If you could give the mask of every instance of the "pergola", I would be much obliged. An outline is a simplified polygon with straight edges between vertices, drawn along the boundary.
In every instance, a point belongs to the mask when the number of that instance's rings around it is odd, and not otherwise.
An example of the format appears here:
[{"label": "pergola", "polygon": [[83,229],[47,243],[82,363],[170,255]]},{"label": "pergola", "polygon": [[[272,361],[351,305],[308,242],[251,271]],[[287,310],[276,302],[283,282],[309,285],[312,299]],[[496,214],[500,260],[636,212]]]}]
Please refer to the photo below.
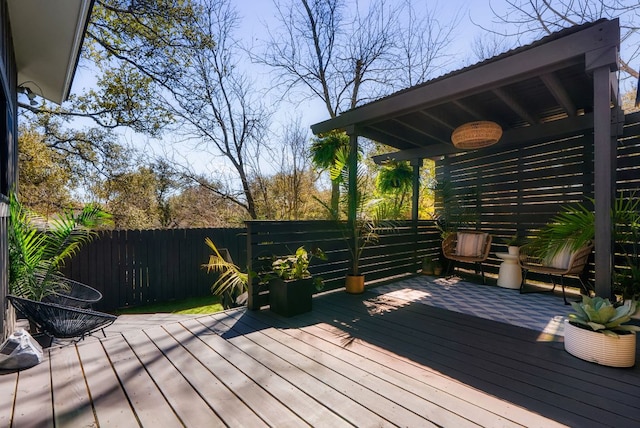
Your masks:
[{"label": "pergola", "polygon": [[[610,298],[613,270],[613,228],[610,212],[615,195],[617,137],[622,134],[624,115],[621,109],[618,84],[619,20],[600,20],[557,32],[530,44],[345,112],[335,118],[312,125],[313,134],[321,134],[335,129],[345,130],[350,137],[352,153],[357,149],[357,136],[367,137],[399,150],[383,158],[410,161],[414,168],[416,185],[421,160],[454,153],[459,150],[451,144],[451,132],[462,124],[474,121],[494,121],[505,131],[498,144],[505,147],[524,146],[546,139],[593,132],[594,146],[594,186],[596,227],[595,272],[596,294]],[[413,216],[417,221],[418,186],[414,185]],[[355,171],[351,177],[351,189],[355,189]],[[353,154],[351,161],[354,166],[357,158]],[[350,208],[350,216],[355,217],[355,211]]]}]

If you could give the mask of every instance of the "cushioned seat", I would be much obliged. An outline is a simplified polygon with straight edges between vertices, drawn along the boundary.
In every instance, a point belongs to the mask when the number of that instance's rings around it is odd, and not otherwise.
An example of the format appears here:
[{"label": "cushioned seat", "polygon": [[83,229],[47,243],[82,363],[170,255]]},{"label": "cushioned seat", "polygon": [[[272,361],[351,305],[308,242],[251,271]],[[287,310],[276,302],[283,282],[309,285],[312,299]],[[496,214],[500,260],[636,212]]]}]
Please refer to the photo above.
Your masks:
[{"label": "cushioned seat", "polygon": [[520,247],[519,263],[523,271],[523,277],[519,292],[524,293],[526,278],[528,272],[535,272],[549,275],[553,286],[551,291],[555,290],[556,284],[553,276],[559,276],[562,288],[563,297],[565,304],[569,304],[566,299],[564,281],[564,276],[574,276],[578,278],[584,293],[589,294],[590,290],[581,278],[581,275],[587,265],[589,257],[593,250],[594,244],[591,242],[577,250],[572,251],[567,245],[559,251],[541,258],[533,252],[531,247],[527,245]]},{"label": "cushioned seat", "polygon": [[450,234],[443,240],[442,245],[443,256],[450,261],[447,271],[448,276],[455,267],[455,262],[473,263],[481,269],[483,283],[485,283],[485,278],[482,264],[488,257],[490,250],[492,240],[492,236],[486,232],[474,231],[460,231]]}]

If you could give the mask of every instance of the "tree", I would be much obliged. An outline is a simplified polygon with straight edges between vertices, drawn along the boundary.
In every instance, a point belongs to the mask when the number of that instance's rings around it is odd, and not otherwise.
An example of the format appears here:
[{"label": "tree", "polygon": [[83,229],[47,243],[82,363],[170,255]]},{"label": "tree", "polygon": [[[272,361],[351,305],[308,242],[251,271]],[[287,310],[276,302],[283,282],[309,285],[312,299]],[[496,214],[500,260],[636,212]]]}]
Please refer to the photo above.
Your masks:
[{"label": "tree", "polygon": [[492,8],[494,18],[493,22],[500,30],[487,30],[504,37],[514,38],[515,43],[522,44],[531,40],[557,31],[563,28],[594,21],[603,18],[613,19],[620,18],[621,33],[620,37],[622,46],[619,61],[620,70],[628,77],[639,78],[639,73],[629,65],[637,61],[640,54],[639,26],[637,17],[640,13],[640,3],[636,0],[505,0],[506,10],[502,12]]},{"label": "tree", "polygon": [[444,50],[451,40],[457,17],[449,23],[440,25],[428,8],[424,18],[419,18],[409,2],[394,3],[383,0],[372,0],[366,12],[361,10],[358,3],[345,0],[292,0],[275,2],[280,28],[270,30],[264,54],[254,56],[255,60],[272,67],[275,71],[277,84],[290,94],[301,89],[295,96],[304,99],[314,98],[321,101],[332,119],[344,110],[353,108],[362,103],[406,86],[421,82],[446,61]]},{"label": "tree", "polygon": [[199,180],[205,184],[189,183],[180,193],[170,197],[169,202],[171,208],[172,218],[171,226],[179,228],[198,227],[238,227],[242,226],[242,220],[246,218],[246,211],[242,210],[239,206],[211,191],[211,189],[216,187],[216,183],[208,181],[200,176]]},{"label": "tree", "polygon": [[130,149],[117,142],[114,135],[108,130],[93,128],[72,129],[68,124],[68,117],[58,115],[54,112],[41,112],[35,115],[29,112],[21,112],[26,120],[19,128],[19,171],[20,176],[19,191],[21,202],[41,213],[47,215],[66,207],[72,199],[92,199],[92,189],[97,183],[125,170],[132,155]]},{"label": "tree", "polygon": [[[229,182],[242,189],[239,193],[233,189],[222,196],[246,210],[251,219],[257,217],[254,196],[250,186],[251,166],[246,160],[263,142],[270,115],[246,74],[239,67],[240,48],[232,32],[237,28],[238,17],[229,0],[180,1],[160,0],[152,2],[132,2],[128,0],[105,0],[96,2],[95,10],[87,32],[88,38],[92,43],[89,55],[101,72],[97,90],[84,98],[86,109],[103,112],[99,119],[108,126],[126,125],[155,137],[170,131],[173,137],[180,140],[181,150],[186,147],[226,163],[216,167],[218,176],[223,171],[230,171]],[[188,165],[183,165],[188,177],[196,176]]]},{"label": "tree", "polygon": [[157,178],[149,167],[141,167],[135,171],[128,171],[104,181],[95,192],[104,203],[105,208],[113,214],[114,225],[116,229],[137,229],[156,228],[160,226],[159,212],[156,195],[158,185]]},{"label": "tree", "polygon": [[64,166],[64,156],[46,145],[42,134],[25,126],[20,126],[18,146],[19,176],[19,199],[23,205],[47,218],[56,213],[63,207],[68,206],[71,201],[70,189],[71,185],[71,173]]}]

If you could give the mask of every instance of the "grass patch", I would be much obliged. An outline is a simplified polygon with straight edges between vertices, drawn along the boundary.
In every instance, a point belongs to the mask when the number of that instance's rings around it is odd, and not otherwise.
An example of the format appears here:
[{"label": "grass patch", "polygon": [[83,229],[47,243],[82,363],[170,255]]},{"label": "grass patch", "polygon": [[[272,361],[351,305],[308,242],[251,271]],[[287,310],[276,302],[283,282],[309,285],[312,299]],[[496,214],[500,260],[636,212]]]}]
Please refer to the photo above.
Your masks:
[{"label": "grass patch", "polygon": [[211,295],[202,297],[190,298],[182,300],[177,300],[165,302],[161,302],[142,306],[118,309],[117,314],[139,314],[162,313],[189,314],[209,314],[218,312],[223,310],[219,297]]}]

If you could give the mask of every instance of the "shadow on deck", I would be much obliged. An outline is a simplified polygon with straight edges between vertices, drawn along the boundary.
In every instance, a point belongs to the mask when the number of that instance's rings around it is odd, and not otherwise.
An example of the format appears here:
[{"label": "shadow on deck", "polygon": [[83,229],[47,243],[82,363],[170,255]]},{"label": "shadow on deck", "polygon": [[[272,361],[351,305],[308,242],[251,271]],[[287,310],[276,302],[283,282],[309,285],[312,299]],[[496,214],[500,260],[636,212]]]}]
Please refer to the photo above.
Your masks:
[{"label": "shadow on deck", "polygon": [[[640,368],[615,369],[584,362],[564,352],[562,338],[491,319],[486,319],[425,304],[425,291],[413,278],[413,284],[423,299],[399,299],[398,289],[407,290],[406,282],[392,290],[376,289],[357,296],[336,292],[316,297],[313,312],[286,320],[267,311],[236,310],[159,326],[113,333],[110,337],[52,350],[46,362],[23,372],[0,375],[0,394],[12,399],[0,402],[0,423],[13,422],[14,426],[91,424],[133,426],[219,426],[398,426],[634,426],[640,424]],[[522,296],[508,289],[509,300],[517,303]],[[568,311],[559,298],[558,311]],[[485,285],[484,291],[502,291]]]}]

